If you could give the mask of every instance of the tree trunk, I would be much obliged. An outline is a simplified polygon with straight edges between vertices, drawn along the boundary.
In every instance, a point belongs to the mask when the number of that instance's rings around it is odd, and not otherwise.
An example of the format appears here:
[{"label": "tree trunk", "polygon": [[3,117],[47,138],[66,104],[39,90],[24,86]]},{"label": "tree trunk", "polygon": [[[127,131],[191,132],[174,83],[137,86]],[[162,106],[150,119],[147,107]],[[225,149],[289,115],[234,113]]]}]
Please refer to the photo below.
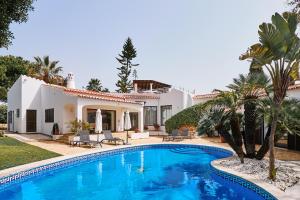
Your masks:
[{"label": "tree trunk", "polygon": [[242,146],[243,144],[242,137],[240,129],[240,125],[238,117],[235,115],[231,117],[230,123],[231,129],[234,142],[237,147],[237,153],[241,161],[241,163],[244,163],[244,154]]},{"label": "tree trunk", "polygon": [[230,133],[227,132],[229,131],[223,130],[218,130],[218,133],[224,138],[226,143],[236,152],[237,155],[238,153],[238,148],[233,139]]},{"label": "tree trunk", "polygon": [[274,108],[274,112],[271,127],[271,131],[269,141],[269,177],[271,180],[275,180],[276,178],[275,160],[274,149],[274,137],[275,135],[278,118],[279,112],[280,104],[275,104]]},{"label": "tree trunk", "polygon": [[255,141],[256,123],[256,106],[254,102],[247,102],[244,104],[244,108],[245,126],[245,130],[244,141],[246,152],[246,156],[250,158],[254,158],[255,156]]},{"label": "tree trunk", "polygon": [[265,138],[262,145],[258,151],[256,155],[256,159],[261,160],[262,160],[269,150],[269,141],[271,130],[271,125],[269,125],[268,128]]},{"label": "tree trunk", "polygon": [[[265,156],[269,150],[269,140],[271,132],[271,125],[272,124],[268,125],[268,129],[263,143],[259,150],[258,151],[255,158],[259,160],[262,160]],[[275,134],[274,139],[274,144],[278,143],[277,142],[281,137],[281,135]]]}]

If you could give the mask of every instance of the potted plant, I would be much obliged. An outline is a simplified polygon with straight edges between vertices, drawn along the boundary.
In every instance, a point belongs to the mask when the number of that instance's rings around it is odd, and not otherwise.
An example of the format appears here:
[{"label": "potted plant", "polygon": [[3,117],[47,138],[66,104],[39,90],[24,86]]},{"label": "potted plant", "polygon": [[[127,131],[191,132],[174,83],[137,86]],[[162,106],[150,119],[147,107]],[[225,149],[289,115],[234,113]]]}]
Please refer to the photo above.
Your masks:
[{"label": "potted plant", "polygon": [[148,130],[149,128],[149,127],[145,125],[144,128],[144,130]]},{"label": "potted plant", "polygon": [[54,123],[52,129],[52,136],[53,140],[56,140],[60,138],[61,137],[63,136],[60,134],[59,127],[57,123]]},{"label": "potted plant", "polygon": [[158,124],[154,124],[154,127],[155,131],[159,131],[160,129],[160,125]]},{"label": "potted plant", "polygon": [[220,141],[221,143],[225,143],[225,139],[221,134],[220,136]]},{"label": "potted plant", "polygon": [[140,133],[140,130],[137,128],[134,129],[135,133]]}]

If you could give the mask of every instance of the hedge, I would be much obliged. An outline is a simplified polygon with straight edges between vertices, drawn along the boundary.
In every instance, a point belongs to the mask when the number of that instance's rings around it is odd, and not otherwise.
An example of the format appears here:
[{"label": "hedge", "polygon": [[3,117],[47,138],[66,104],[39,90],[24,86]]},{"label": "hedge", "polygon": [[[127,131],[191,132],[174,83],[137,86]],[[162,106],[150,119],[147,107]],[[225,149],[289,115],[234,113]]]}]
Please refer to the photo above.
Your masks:
[{"label": "hedge", "polygon": [[0,124],[6,123],[7,121],[7,106],[3,104],[1,105],[0,106]]},{"label": "hedge", "polygon": [[203,109],[204,108],[203,104],[198,104],[191,107],[187,108],[176,114],[166,121],[165,124],[166,132],[170,134],[173,129],[179,129],[182,127],[197,127],[201,112]]}]

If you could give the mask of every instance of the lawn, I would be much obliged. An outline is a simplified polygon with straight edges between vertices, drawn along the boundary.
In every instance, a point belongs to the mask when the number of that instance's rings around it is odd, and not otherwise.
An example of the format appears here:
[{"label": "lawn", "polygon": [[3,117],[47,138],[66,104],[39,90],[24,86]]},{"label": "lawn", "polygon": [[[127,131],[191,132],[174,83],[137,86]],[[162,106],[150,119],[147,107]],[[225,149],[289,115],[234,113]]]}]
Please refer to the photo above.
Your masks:
[{"label": "lawn", "polygon": [[11,167],[24,164],[42,160],[59,156],[61,155],[35,146],[24,143],[12,138],[6,137],[0,137],[0,170]]}]

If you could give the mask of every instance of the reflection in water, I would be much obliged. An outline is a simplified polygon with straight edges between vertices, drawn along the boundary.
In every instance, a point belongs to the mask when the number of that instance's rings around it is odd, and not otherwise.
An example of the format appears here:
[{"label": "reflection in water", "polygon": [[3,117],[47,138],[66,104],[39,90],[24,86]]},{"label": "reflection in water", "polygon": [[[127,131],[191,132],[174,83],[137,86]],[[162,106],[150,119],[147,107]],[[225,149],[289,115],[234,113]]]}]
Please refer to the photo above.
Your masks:
[{"label": "reflection in water", "polygon": [[143,173],[144,171],[144,151],[141,151],[140,154],[140,166],[137,171],[140,173]]}]

